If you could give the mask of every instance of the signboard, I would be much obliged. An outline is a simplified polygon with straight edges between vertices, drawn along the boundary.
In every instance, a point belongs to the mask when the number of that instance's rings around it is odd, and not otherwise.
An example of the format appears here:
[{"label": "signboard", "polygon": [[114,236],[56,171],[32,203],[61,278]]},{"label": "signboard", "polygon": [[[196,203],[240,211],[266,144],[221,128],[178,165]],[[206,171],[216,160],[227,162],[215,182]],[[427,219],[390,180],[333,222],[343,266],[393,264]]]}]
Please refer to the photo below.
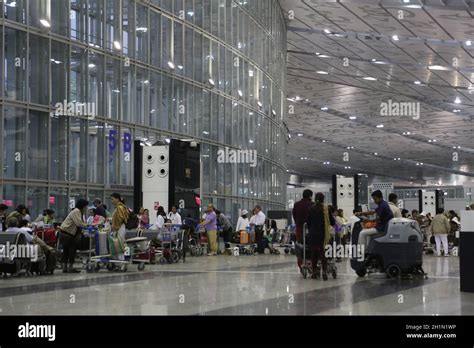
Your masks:
[{"label": "signboard", "polygon": [[55,197],[54,196],[50,196],[49,199],[49,204],[54,205],[55,203]]},{"label": "signboard", "polygon": [[3,200],[3,204],[7,205],[8,207],[12,207],[13,205],[13,201],[11,200]]}]

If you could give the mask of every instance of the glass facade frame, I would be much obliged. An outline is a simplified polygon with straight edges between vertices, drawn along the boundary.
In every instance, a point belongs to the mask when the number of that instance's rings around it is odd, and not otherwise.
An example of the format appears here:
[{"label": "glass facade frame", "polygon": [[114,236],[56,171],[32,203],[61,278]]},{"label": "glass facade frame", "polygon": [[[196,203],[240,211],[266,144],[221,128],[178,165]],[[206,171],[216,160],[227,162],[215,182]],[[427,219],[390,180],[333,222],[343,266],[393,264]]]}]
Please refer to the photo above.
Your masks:
[{"label": "glass facade frame", "polygon": [[[286,31],[283,15],[277,2],[270,0],[248,1],[214,0],[17,0],[15,8],[2,1],[3,17],[0,22],[0,37],[2,41],[2,60],[0,108],[3,137],[1,156],[3,170],[0,179],[3,187],[1,200],[25,203],[45,204],[65,212],[58,204],[69,204],[72,198],[100,194],[104,198],[116,189],[130,197],[133,193],[133,172],[131,162],[127,162],[124,141],[144,138],[157,140],[168,137],[193,138],[202,143],[203,183],[203,204],[212,201],[224,205],[235,221],[236,215],[235,207],[248,209],[259,203],[266,209],[284,209],[287,178],[285,160],[287,134],[284,124],[286,109]],[[258,151],[258,166],[252,169],[246,164],[217,164],[217,150],[225,148]],[[58,112],[58,104],[95,104],[95,115],[65,115]],[[39,211],[47,207],[31,207]]]}]

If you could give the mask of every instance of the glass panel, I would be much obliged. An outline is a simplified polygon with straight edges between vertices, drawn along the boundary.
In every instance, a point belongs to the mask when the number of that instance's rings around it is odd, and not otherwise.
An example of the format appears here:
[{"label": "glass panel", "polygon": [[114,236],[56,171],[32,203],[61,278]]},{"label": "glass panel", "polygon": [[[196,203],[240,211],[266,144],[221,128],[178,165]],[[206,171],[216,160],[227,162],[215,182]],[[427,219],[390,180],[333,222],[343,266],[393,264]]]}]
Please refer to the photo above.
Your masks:
[{"label": "glass panel", "polygon": [[135,99],[136,97],[135,106],[135,123],[138,124],[149,125],[149,118],[145,116],[149,113],[149,98],[148,94],[150,89],[150,81],[148,75],[148,70],[143,69],[137,67],[136,74],[136,84]]},{"label": "glass panel", "polygon": [[4,111],[4,126],[3,124],[4,152],[3,156],[4,162],[4,178],[24,178],[26,174],[25,170],[26,166],[26,146],[25,142],[26,122],[27,118],[26,114],[26,110],[22,109],[5,106]]},{"label": "glass panel", "polygon": [[121,88],[120,61],[109,57],[107,57],[106,64],[106,118],[119,119],[120,93],[121,95],[120,88]]},{"label": "glass panel", "polygon": [[99,48],[103,47],[103,32],[104,10],[104,0],[89,0],[88,15],[88,29],[89,35],[88,44],[93,47]]},{"label": "glass panel", "polygon": [[4,10],[4,15],[5,19],[6,19],[18,22],[25,24],[26,22],[26,0],[5,0],[4,3],[5,3]]},{"label": "glass panel", "polygon": [[70,89],[69,102],[77,102],[81,103],[86,101],[86,97],[87,69],[87,51],[75,46],[71,46],[71,55],[70,78]]},{"label": "glass panel", "polygon": [[56,187],[52,187],[48,199],[49,203],[49,207],[55,211],[56,220],[61,221],[65,219],[71,209],[69,206],[68,196],[68,192],[67,188]]},{"label": "glass panel", "polygon": [[161,16],[158,12],[150,11],[150,30],[151,28],[150,37],[151,55],[150,60],[151,58],[151,64],[157,67],[160,67],[161,61]]},{"label": "glass panel", "polygon": [[123,0],[122,3],[122,46],[123,54],[133,58],[134,56],[133,41],[134,43],[134,10],[133,1]]},{"label": "glass panel", "polygon": [[25,204],[25,196],[26,190],[25,186],[6,184],[4,185],[3,186],[3,203],[10,207],[9,211],[11,212],[13,210],[19,205],[21,204]]},{"label": "glass panel", "polygon": [[48,28],[51,26],[50,11],[50,0],[36,0],[34,1],[29,1],[29,25],[34,26],[40,28]]},{"label": "glass panel", "polygon": [[134,108],[133,103],[134,105],[134,101],[135,83],[136,83],[134,75],[134,66],[130,65],[131,66],[125,66],[125,64],[122,68],[122,88],[121,92],[122,102],[122,120],[126,122],[134,122],[133,116]]},{"label": "glass panel", "polygon": [[68,31],[69,17],[70,16],[69,9],[69,5],[68,1],[60,0],[51,0],[51,22],[52,32],[62,36],[67,36]]},{"label": "glass panel", "polygon": [[32,179],[48,179],[48,114],[30,110],[29,117],[28,132],[29,146],[27,154],[28,156],[28,177]]},{"label": "glass panel", "polygon": [[138,5],[136,7],[136,12],[137,16],[136,21],[136,43],[135,47],[136,51],[135,55],[136,59],[144,62],[148,62],[148,39],[149,35],[148,16],[148,12],[147,7]]},{"label": "glass panel", "polygon": [[180,75],[183,75],[184,63],[184,59],[183,54],[184,56],[183,37],[183,27],[181,23],[175,22],[174,25],[174,41],[173,45],[174,51],[174,61],[176,68],[176,73]]},{"label": "glass panel", "polygon": [[171,44],[172,32],[172,20],[165,16],[161,16],[162,24],[162,68],[166,69],[170,69],[169,62],[173,63],[172,48]]},{"label": "glass panel", "polygon": [[86,41],[86,6],[87,0],[71,0],[70,21],[70,36],[72,40]]},{"label": "glass panel", "polygon": [[160,109],[161,101],[160,103],[161,93],[161,76],[158,72],[150,71],[150,107],[149,111],[145,110],[149,115],[149,123],[151,127],[158,128],[160,127],[160,119],[159,117],[160,113]]},{"label": "glass panel", "polygon": [[26,192],[27,196],[27,203],[26,205],[29,210],[29,213],[32,221],[42,213],[42,211],[48,207],[47,187],[29,186]]},{"label": "glass panel", "polygon": [[86,121],[71,117],[69,122],[70,126],[69,145],[69,181],[77,181],[86,182],[87,178],[87,170],[85,170],[87,165],[87,136]]},{"label": "glass panel", "polygon": [[58,115],[51,115],[51,139],[50,137],[51,144],[51,163],[50,167],[51,173],[51,180],[64,181],[68,181],[68,169],[67,154],[68,148],[67,133],[68,126],[67,117]]},{"label": "glass panel", "polygon": [[32,103],[45,104],[49,104],[48,94],[49,88],[48,84],[49,78],[49,71],[48,69],[50,65],[49,54],[49,40],[35,35],[30,35],[29,46],[30,44],[29,57],[29,82],[30,100]]},{"label": "glass panel", "polygon": [[52,40],[51,43],[51,57],[50,61],[52,82],[51,86],[52,90],[52,96],[51,101],[53,106],[57,103],[64,103],[67,99],[68,70],[69,58],[69,49],[68,45]]},{"label": "glass panel", "polygon": [[27,48],[26,39],[26,33],[15,29],[5,28],[5,42],[8,42],[8,45],[4,45],[5,55],[5,83],[4,91],[6,99],[19,100],[26,100],[26,46]]},{"label": "glass panel", "polygon": [[88,147],[88,181],[94,183],[103,183],[104,175],[104,162],[105,138],[104,134],[105,132],[103,123],[90,121],[88,123],[88,141],[87,139]]},{"label": "glass panel", "polygon": [[88,83],[88,100],[90,104],[88,105],[88,109],[92,115],[87,114],[88,118],[93,118],[98,115],[104,115],[103,104],[103,87],[104,65],[104,56],[96,53],[92,51],[89,51],[88,74],[89,72]]},{"label": "glass panel", "polygon": [[[106,46],[107,50],[111,51],[116,50],[121,50],[120,24],[120,2],[115,0],[107,0],[106,5]],[[62,1],[64,0],[57,0]]]}]

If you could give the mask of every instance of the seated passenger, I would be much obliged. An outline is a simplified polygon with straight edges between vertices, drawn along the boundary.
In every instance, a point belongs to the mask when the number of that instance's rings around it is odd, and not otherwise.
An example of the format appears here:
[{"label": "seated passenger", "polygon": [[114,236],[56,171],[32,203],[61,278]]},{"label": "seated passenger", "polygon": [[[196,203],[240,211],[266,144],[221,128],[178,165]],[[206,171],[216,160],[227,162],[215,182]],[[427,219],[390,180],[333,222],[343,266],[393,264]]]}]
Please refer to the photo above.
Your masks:
[{"label": "seated passenger", "polygon": [[384,231],[387,224],[393,217],[393,214],[387,202],[383,200],[383,196],[381,190],[377,190],[372,193],[371,197],[376,205],[377,203],[377,208],[373,211],[358,213],[358,216],[366,216],[376,214],[377,218],[377,224],[375,228],[365,229],[362,230],[359,235],[358,244],[363,246],[366,248],[364,249],[367,253],[368,245],[368,237]]}]

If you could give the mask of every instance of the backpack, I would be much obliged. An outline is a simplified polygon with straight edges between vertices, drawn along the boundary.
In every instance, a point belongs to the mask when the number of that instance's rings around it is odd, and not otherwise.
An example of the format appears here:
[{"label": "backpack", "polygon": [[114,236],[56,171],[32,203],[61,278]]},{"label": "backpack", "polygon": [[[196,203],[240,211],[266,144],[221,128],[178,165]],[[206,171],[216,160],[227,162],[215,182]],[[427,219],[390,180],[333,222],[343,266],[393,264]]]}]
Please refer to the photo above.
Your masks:
[{"label": "backpack", "polygon": [[139,220],[138,215],[133,212],[133,210],[129,210],[129,214],[128,219],[125,225],[126,229],[131,230],[138,228],[139,224]]}]

